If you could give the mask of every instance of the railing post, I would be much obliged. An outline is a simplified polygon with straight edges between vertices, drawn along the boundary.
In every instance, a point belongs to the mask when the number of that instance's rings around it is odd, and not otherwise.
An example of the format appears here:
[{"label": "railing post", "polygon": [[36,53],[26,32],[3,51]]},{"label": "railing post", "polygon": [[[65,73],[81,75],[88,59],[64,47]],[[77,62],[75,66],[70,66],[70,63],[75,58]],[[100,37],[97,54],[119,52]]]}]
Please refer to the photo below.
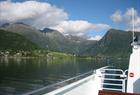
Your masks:
[{"label": "railing post", "polygon": [[122,72],[123,75],[119,77],[122,77],[122,92],[126,92],[126,81],[127,75],[126,74],[127,70],[126,70]]},{"label": "railing post", "polygon": [[122,79],[122,92],[125,92],[125,79]]}]

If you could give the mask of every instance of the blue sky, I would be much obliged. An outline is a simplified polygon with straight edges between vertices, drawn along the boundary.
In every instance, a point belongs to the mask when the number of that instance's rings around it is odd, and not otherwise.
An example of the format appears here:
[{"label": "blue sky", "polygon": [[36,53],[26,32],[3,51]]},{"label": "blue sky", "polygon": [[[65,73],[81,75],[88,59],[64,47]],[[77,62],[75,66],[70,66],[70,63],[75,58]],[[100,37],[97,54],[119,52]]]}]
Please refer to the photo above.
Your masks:
[{"label": "blue sky", "polygon": [[[134,8],[136,10],[137,14],[137,18],[139,18],[140,10],[140,5],[139,7],[140,1],[140,0],[35,0],[38,2],[51,4],[51,6],[55,6],[59,9],[61,9],[65,11],[62,13],[66,13],[68,16],[64,19],[67,19],[68,25],[75,24],[73,25],[77,25],[75,23],[74,21],[79,21],[79,20],[83,21],[87,21],[88,23],[99,24],[104,24],[108,25],[112,28],[114,28],[126,30],[128,27],[129,26],[125,23],[122,23],[124,21],[120,21],[121,23],[115,23],[111,18],[111,17],[116,11],[120,11],[120,15],[122,19],[120,20],[123,20],[123,17],[127,12],[130,8]],[[85,34],[89,36],[93,36],[95,37],[97,35],[103,36],[106,32],[108,29],[108,28],[97,30],[99,29],[88,29],[86,28],[88,32],[84,33]],[[30,1],[28,0],[8,0],[14,3],[15,2],[21,2]],[[140,28],[139,24],[137,27]],[[76,22],[76,23],[80,23],[81,22]],[[67,29],[66,29],[67,31],[69,30]],[[63,17],[65,17],[64,15]],[[83,23],[82,21],[81,23]],[[65,26],[64,24],[63,26]],[[74,33],[73,31],[72,33]],[[79,34],[79,31],[78,32]]]},{"label": "blue sky", "polygon": [[[140,0],[43,0],[41,1],[48,2],[57,6],[64,9],[65,11],[69,13],[70,20],[71,19],[75,20],[79,19],[86,20],[90,22],[97,23],[105,23],[111,25],[112,25],[113,28],[124,29],[126,28],[125,25],[121,25],[115,24],[114,23],[110,18],[110,17],[116,10],[120,10],[120,11],[124,12],[129,8],[135,8],[138,12],[139,14],[140,12]],[[102,35],[107,31],[102,30],[104,31],[97,32],[93,32],[91,31],[88,33],[95,35],[99,34]]]},{"label": "blue sky", "polygon": [[124,12],[128,8],[134,7],[135,9],[139,10],[140,13],[140,6],[137,4],[140,4],[140,1],[138,0],[44,0],[45,3],[45,1],[55,5],[59,7],[64,9],[64,10],[70,14],[70,18],[73,19],[82,19],[87,20],[92,22],[96,22],[98,23],[103,22],[105,23],[110,21],[109,18],[110,20],[110,15],[114,13],[115,11],[119,9],[120,10]]}]

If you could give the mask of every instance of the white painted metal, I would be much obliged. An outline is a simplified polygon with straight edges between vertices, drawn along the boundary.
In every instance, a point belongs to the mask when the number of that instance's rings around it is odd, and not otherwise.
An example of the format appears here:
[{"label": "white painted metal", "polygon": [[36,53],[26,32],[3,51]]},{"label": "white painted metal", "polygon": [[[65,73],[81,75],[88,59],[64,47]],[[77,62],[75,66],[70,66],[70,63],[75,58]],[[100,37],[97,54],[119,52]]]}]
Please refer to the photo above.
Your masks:
[{"label": "white painted metal", "polygon": [[136,42],[134,38],[135,38],[134,35],[135,37],[134,32],[135,32],[134,27],[135,26],[134,23],[135,19],[134,21],[134,13],[135,15],[134,10],[133,8],[132,13],[132,21],[133,27],[132,25],[133,29],[133,32],[132,30],[133,34],[133,40],[132,44],[133,48],[132,54],[130,56],[129,66],[128,73],[127,89],[127,92],[132,93],[140,93],[140,38],[136,39]]},{"label": "white painted metal", "polygon": [[[102,80],[103,78],[102,85],[102,89],[105,90],[118,91],[125,92],[126,91],[125,86],[126,77],[127,77],[125,74],[126,71],[124,71],[120,69],[116,69],[112,68],[114,69],[104,69],[100,70],[104,72],[103,73],[102,76],[103,74],[102,78],[103,76]],[[109,78],[106,78],[106,76],[109,76]],[[109,71],[111,73],[106,73]],[[118,82],[122,82],[120,83],[118,85]],[[109,82],[104,82],[107,81]],[[116,87],[111,87],[114,86]],[[114,82],[111,82],[112,81]]]},{"label": "white painted metal", "polygon": [[120,91],[121,93],[122,89],[117,89],[111,88],[113,89],[107,88],[103,88],[106,90],[108,90],[119,91]]},{"label": "white painted metal", "polygon": [[133,47],[133,51],[130,57],[129,65],[128,74],[127,90],[127,92],[132,93],[140,93],[140,47],[139,43],[134,42],[132,43]]},{"label": "white painted metal", "polygon": [[[70,82],[74,80],[76,81],[76,80],[80,79],[85,76],[93,74],[93,71],[89,71],[89,72],[76,76],[65,80],[51,85],[46,86],[42,88],[35,90],[22,94],[23,95],[41,95],[46,92],[50,89],[52,89],[52,90],[57,88],[55,87],[60,88],[65,86],[66,87],[65,85],[67,84],[68,86],[68,82],[70,85],[69,81]],[[86,79],[86,78],[85,77],[85,79]]]},{"label": "white painted metal", "polygon": [[43,95],[98,95],[98,91],[102,89],[101,86],[102,88],[101,83],[102,82],[101,75],[102,77],[101,72],[99,68],[97,71],[96,69],[96,74],[91,75],[85,78],[73,83],[58,89],[46,94]]},{"label": "white painted metal", "polygon": [[[116,74],[116,76],[124,75],[123,74],[124,72],[120,69],[105,69],[108,67],[102,67],[104,68],[97,69],[95,74],[89,76],[85,78],[73,83],[58,89],[53,91],[49,93],[43,94],[46,95],[98,95],[99,90],[105,89],[108,90],[119,91],[123,91],[124,93],[125,89],[125,85],[123,84],[108,83],[104,83],[104,80],[108,79],[106,80],[124,81],[121,83],[125,82],[125,79],[118,79],[106,78],[104,77],[105,73],[104,71],[106,70],[119,71],[122,73],[120,74]],[[123,88],[107,88],[102,86],[105,85],[110,85],[119,86]],[[109,74],[114,77],[115,74]]]}]

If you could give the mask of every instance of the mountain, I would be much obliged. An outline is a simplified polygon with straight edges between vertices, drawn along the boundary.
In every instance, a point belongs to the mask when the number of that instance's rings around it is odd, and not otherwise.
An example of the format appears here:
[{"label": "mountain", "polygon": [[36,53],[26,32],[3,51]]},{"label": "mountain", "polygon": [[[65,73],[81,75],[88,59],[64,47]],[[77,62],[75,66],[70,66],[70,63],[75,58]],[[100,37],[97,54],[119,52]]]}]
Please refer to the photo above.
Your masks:
[{"label": "mountain", "polygon": [[[130,44],[132,40],[132,32],[130,31],[124,31],[115,29],[111,29],[107,31],[107,32],[101,40],[97,41],[88,40],[82,37],[75,36],[71,35],[64,35],[59,32],[59,31],[47,28],[43,29],[44,30],[39,30],[35,28],[25,24],[21,23],[15,23],[13,24],[5,24],[0,27],[0,29],[14,33],[15,33],[24,37],[28,40],[37,45],[41,48],[44,49],[48,49],[52,51],[57,51],[62,52],[75,54],[80,55],[89,56],[114,56],[119,57],[121,56],[128,57],[131,52],[131,46]],[[140,32],[137,32],[136,35],[140,35]]]},{"label": "mountain", "polygon": [[53,50],[69,53],[73,53],[77,52],[76,47],[76,43],[75,43],[68,39],[62,34],[58,31],[57,30],[47,31],[46,32],[46,27],[44,31],[43,29],[43,35],[48,39],[48,43],[47,43],[46,47],[52,50]]},{"label": "mountain", "polygon": [[98,41],[94,40],[87,40],[86,38],[79,36],[67,35],[66,37],[73,42],[76,43],[78,52],[77,54],[79,55],[83,54],[81,53],[83,52],[87,49],[93,47],[91,46],[95,46],[93,45]]},{"label": "mountain", "polygon": [[[96,42],[94,41],[89,41],[86,39],[82,37],[75,36],[69,35],[66,36],[65,34],[65,36],[59,32],[59,31],[46,28],[45,29],[40,32],[43,32],[45,36],[46,34],[46,36],[50,41],[49,45],[51,46],[55,45],[55,48],[57,45],[57,49],[55,50],[58,50],[62,52],[77,54],[79,54],[84,50],[88,48],[94,44]],[[50,30],[52,31],[47,31]]]},{"label": "mountain", "polygon": [[[132,48],[130,44],[131,44],[132,40],[132,32],[130,31],[125,31],[113,29],[110,29],[105,35],[103,38],[90,48],[84,51],[84,54],[87,55],[91,55],[106,56],[129,56],[129,55],[131,52],[131,48]],[[136,32],[135,35],[140,36],[140,32]]]},{"label": "mountain", "polygon": [[36,29],[37,28],[31,27],[28,25],[21,23],[13,23],[15,24],[10,24],[2,25],[0,28],[1,29],[11,32],[16,33],[23,36],[27,39],[36,44],[40,47],[42,48],[45,47],[44,44],[45,43],[47,39],[41,35],[44,35]]},{"label": "mountain", "polygon": [[87,42],[85,43],[84,41],[88,41],[86,40],[85,39],[81,41],[82,40],[79,40],[78,44],[76,40],[69,39],[60,33],[59,31],[47,28],[46,28],[43,30],[39,30],[35,28],[25,24],[21,23],[15,23],[13,24],[5,24],[0,27],[0,29],[1,29],[15,33],[16,33],[25,37],[25,38],[38,45],[39,47],[43,48],[47,49],[46,48],[53,51],[58,51],[68,53],[72,53],[79,54],[79,52],[85,48],[87,48]]},{"label": "mountain", "polygon": [[57,31],[52,29],[46,28],[42,29],[44,30],[40,30],[40,32],[44,33],[51,32]]},{"label": "mountain", "polygon": [[28,40],[24,37],[18,34],[9,32],[8,31],[0,30],[0,50],[30,50],[39,49],[39,47],[35,44]]}]

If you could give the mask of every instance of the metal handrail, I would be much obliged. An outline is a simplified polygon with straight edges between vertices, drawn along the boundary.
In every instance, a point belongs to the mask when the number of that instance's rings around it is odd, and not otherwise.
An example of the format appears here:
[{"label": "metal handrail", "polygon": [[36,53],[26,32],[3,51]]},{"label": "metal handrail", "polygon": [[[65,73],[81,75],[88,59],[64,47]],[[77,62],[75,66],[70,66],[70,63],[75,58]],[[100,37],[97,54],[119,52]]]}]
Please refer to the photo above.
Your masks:
[{"label": "metal handrail", "polygon": [[123,72],[123,70],[121,69],[101,69],[103,70],[114,71],[119,71]]},{"label": "metal handrail", "polygon": [[[46,89],[48,89],[48,88],[52,88],[57,86],[62,86],[61,84],[66,83],[72,81],[72,80],[75,80],[76,81],[76,80],[79,80],[81,77],[85,77],[87,75],[93,74],[93,70],[83,74],[65,80],[51,85],[46,86],[39,89],[38,89],[25,93],[21,95],[37,95],[43,92],[43,91],[45,91]],[[64,85],[63,86],[64,86]]]},{"label": "metal handrail", "polygon": [[[102,81],[103,79],[102,84],[102,89],[107,90],[120,91],[125,92],[126,88],[125,86],[126,82],[125,84],[127,77],[126,72],[128,71],[126,70],[124,71],[120,69],[111,69],[113,68],[110,69],[104,68],[100,70],[102,74]],[[112,71],[115,72],[113,71],[117,72],[112,74],[110,73],[106,73],[106,71]],[[115,83],[114,82],[121,82],[119,84]],[[106,76],[111,76],[108,78],[106,78]],[[104,82],[106,81],[110,81],[110,82]],[[112,80],[113,82],[114,83],[111,83]],[[119,72],[119,74],[116,73]],[[119,79],[118,77],[119,75]],[[112,87],[113,86],[115,87]]]},{"label": "metal handrail", "polygon": [[113,83],[109,84],[111,83],[103,83],[101,84],[109,85],[120,86],[122,86],[122,84],[117,84]]},{"label": "metal handrail", "polygon": [[102,80],[108,80],[117,81],[121,81],[123,80],[114,79],[106,78],[102,78]]},{"label": "metal handrail", "polygon": [[115,76],[119,76],[123,74],[111,74],[107,73],[105,74],[101,74],[104,75],[108,75]]},{"label": "metal handrail", "polygon": [[111,88],[113,89],[108,88],[104,88],[105,90],[109,90],[118,91],[122,91],[122,89],[117,89]]},{"label": "metal handrail", "polygon": [[[108,69],[109,66],[104,67],[99,69],[96,69],[101,72],[101,76],[102,77],[98,76],[102,79],[100,80],[105,80],[103,81],[102,81],[101,86],[102,84],[102,89],[108,90],[112,90],[125,92],[125,82],[126,78],[125,78],[127,70],[125,71],[124,71],[120,69]],[[56,89],[56,87],[62,87],[66,85],[67,84],[69,84],[73,82],[83,78],[87,76],[88,75],[92,75],[90,74],[96,73],[96,72],[92,70],[93,71],[90,71],[86,73],[73,77],[57,83],[43,87],[43,88],[38,89],[22,94],[23,95],[39,95],[50,92],[47,90],[51,88],[53,88],[51,91]],[[119,84],[104,82],[104,81],[109,81],[107,80],[114,81],[123,82],[121,83],[117,83]],[[119,74],[113,74],[115,73],[111,74],[107,72],[106,74],[106,71],[114,71],[112,72],[116,71],[118,72],[119,70]],[[119,88],[104,87],[104,85],[113,86],[118,86]],[[111,76],[114,78],[108,78],[104,77],[107,75],[107,76]],[[116,79],[113,77],[117,77],[120,76],[120,79],[116,78]],[[124,78],[121,78],[122,77]]]}]

